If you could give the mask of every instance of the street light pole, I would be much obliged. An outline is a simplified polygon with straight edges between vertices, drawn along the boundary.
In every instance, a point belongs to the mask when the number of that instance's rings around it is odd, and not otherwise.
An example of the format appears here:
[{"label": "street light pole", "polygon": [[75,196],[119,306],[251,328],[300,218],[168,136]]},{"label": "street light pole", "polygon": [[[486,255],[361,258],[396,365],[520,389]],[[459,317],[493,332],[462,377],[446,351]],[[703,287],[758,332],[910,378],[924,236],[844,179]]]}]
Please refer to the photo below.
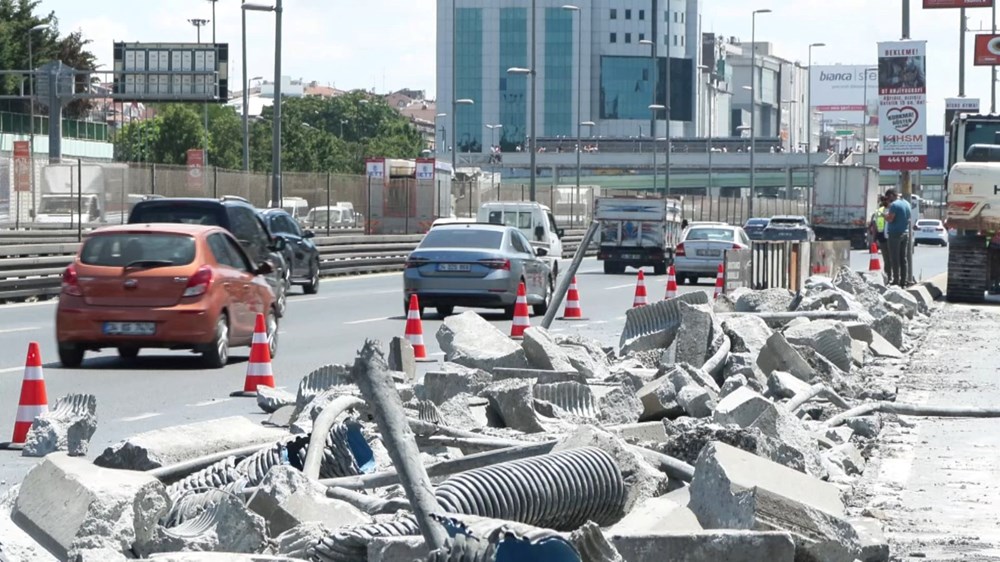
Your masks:
[{"label": "street light pole", "polygon": [[530,174],[530,182],[529,193],[530,201],[536,201],[537,195],[536,187],[537,181],[537,170],[536,163],[537,149],[536,145],[537,139],[537,29],[537,11],[536,0],[531,0],[531,61],[530,65],[531,71],[530,75],[531,87],[531,110],[530,138],[531,150],[529,158],[531,167]]},{"label": "street light pole", "polygon": [[582,99],[583,93],[582,86],[583,54],[582,11],[578,6],[570,5],[564,5],[562,9],[577,13],[577,38],[578,42],[577,51],[578,64],[577,67],[577,87],[576,96],[577,100],[576,155],[576,193],[579,193],[581,185],[581,165],[582,143]]},{"label": "street light pole", "polygon": [[[652,193],[656,195],[657,179],[658,176],[657,171],[657,139],[655,135],[652,138],[652,155],[653,177],[653,189]],[[650,104],[649,108],[655,120],[658,111],[662,111],[665,110],[665,106],[661,104]],[[669,150],[669,135],[665,138],[668,142],[668,152]]]},{"label": "street light pole", "polygon": [[[34,156],[35,152],[34,147],[34,120],[35,116],[34,111],[34,83],[32,74],[29,80],[30,91],[29,104],[29,156],[30,176],[32,207],[34,211],[36,202],[35,195],[35,175]],[[33,56],[33,32],[45,29],[51,29],[51,24],[46,23],[37,25],[29,29],[28,36],[29,68],[30,72],[34,73]],[[20,208],[20,204],[18,203],[18,210],[17,217],[19,220]]]},{"label": "street light pole", "polygon": [[[203,164],[207,164],[208,134],[208,123],[207,102],[204,106],[204,122],[203,145]],[[195,18],[186,20],[196,27],[197,44],[201,44],[200,33],[201,27],[208,24],[210,20],[199,18]]]},{"label": "street light pole", "polygon": [[[249,86],[247,56],[246,31],[246,11],[242,9],[242,5],[245,5],[246,0],[241,0],[241,21],[242,51],[242,79],[243,83],[242,102],[243,107],[242,124],[242,131],[243,135],[242,144],[242,163],[244,172],[248,172],[250,168],[249,163],[249,122],[248,118],[249,104]],[[213,10],[215,5],[213,1]]]},{"label": "street light pole", "polygon": [[[491,175],[491,188],[495,178],[496,161],[492,151],[495,144],[495,130],[503,127],[503,124],[487,124],[486,127],[491,130],[491,145],[490,149]],[[498,201],[500,200],[499,185],[498,183],[497,188]]]},{"label": "street light pole", "polygon": [[[671,132],[671,109],[672,101],[671,96],[672,90],[671,69],[672,41],[667,41],[667,54],[665,62],[665,71],[666,75],[665,86],[665,99],[663,103],[665,107],[666,138],[665,161],[665,171],[664,198],[669,198],[671,190],[671,155],[672,151]],[[673,18],[668,16],[672,10],[672,5],[671,0],[667,0],[667,10],[668,14],[666,30],[667,30],[668,40],[672,38],[671,24]]]},{"label": "street light pole", "polygon": [[272,145],[272,180],[271,207],[281,208],[282,190],[281,144],[281,119],[282,115],[281,90],[282,20],[283,9],[281,0],[275,0],[275,6],[244,3],[241,9],[255,11],[271,11],[275,13],[275,52],[273,98]]},{"label": "street light pole", "polygon": [[[532,97],[530,105],[531,122],[530,127],[529,153],[530,177],[530,186],[529,193],[530,201],[536,201],[536,156],[537,150],[534,145],[536,141],[536,99],[534,94],[535,90],[534,86],[536,73],[535,68],[512,67],[507,70],[508,74],[521,75],[529,75],[532,82]],[[534,33],[532,38],[533,52],[534,50]],[[534,62],[534,55],[532,59]]]},{"label": "street light pole", "polygon": [[813,151],[812,146],[812,124],[814,116],[813,111],[813,105],[811,100],[812,94],[812,83],[811,78],[812,66],[812,54],[813,48],[826,47],[825,43],[818,42],[808,45],[808,65],[807,80],[809,84],[807,95],[807,113],[808,117],[807,124],[807,176],[809,179],[809,183],[812,187],[813,181],[812,155]]},{"label": "street light pole", "polygon": [[472,105],[475,103],[473,99],[462,98],[464,99],[453,100],[452,106],[451,123],[452,134],[451,159],[453,174],[457,174],[457,124],[457,105]]},{"label": "street light pole", "polygon": [[[658,183],[658,177],[656,147],[656,129],[657,115],[656,110],[666,108],[662,105],[657,104],[656,90],[658,81],[657,76],[658,67],[656,57],[656,45],[655,41],[647,40],[640,40],[640,44],[649,46],[651,51],[652,70],[651,74],[652,78],[652,100],[650,105],[648,106],[651,111],[650,129],[652,142],[653,154],[653,178],[652,193],[655,195]],[[641,133],[639,139],[641,153]]]},{"label": "street light pole", "polygon": [[751,59],[751,112],[750,135],[750,194],[748,209],[748,218],[753,218],[754,199],[756,190],[755,181],[755,152],[756,130],[756,115],[757,95],[756,76],[757,72],[756,63],[756,47],[755,38],[756,16],[759,14],[771,13],[771,9],[760,9],[752,11]]}]

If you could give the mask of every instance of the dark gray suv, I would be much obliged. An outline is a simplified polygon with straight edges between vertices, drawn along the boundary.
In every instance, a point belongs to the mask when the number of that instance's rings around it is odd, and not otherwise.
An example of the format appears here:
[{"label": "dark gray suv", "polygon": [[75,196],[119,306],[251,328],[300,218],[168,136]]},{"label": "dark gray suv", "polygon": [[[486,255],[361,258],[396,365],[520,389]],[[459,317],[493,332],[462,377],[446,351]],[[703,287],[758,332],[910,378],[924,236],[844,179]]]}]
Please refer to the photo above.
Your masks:
[{"label": "dark gray suv", "polygon": [[221,199],[195,198],[168,198],[147,200],[136,203],[129,216],[129,224],[166,223],[182,223],[221,226],[231,232],[255,263],[270,262],[274,271],[266,277],[275,293],[278,316],[283,316],[287,305],[287,295],[290,285],[290,271],[282,254],[286,242],[283,238],[272,236],[254,206],[241,197],[228,196]]}]

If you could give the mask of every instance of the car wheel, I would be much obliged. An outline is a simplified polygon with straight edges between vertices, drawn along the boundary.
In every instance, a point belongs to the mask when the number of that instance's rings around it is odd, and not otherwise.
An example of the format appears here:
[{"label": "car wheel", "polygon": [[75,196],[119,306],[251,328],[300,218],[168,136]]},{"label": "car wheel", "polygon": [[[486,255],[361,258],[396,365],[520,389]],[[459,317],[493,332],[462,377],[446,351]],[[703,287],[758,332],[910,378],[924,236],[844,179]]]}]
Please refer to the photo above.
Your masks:
[{"label": "car wheel", "polygon": [[130,360],[135,358],[139,355],[140,349],[138,346],[122,346],[117,348],[118,353],[121,358]]},{"label": "car wheel", "polygon": [[227,366],[229,355],[229,339],[230,333],[227,314],[221,313],[217,321],[214,340],[210,345],[203,353],[203,360],[208,367],[213,368],[221,368]]},{"label": "car wheel", "polygon": [[699,277],[695,276],[688,276],[688,283],[691,285],[697,285],[699,281]]},{"label": "car wheel", "polygon": [[304,294],[318,294],[320,278],[320,265],[318,261],[315,261],[312,267],[312,273],[309,282],[303,286],[303,290]]},{"label": "car wheel", "polygon": [[279,326],[278,319],[276,314],[273,310],[267,315],[266,322],[266,326],[268,338],[270,357],[275,357],[277,350]]},{"label": "car wheel", "polygon": [[435,307],[439,316],[444,317],[451,316],[454,312],[454,306],[450,305],[443,305]]},{"label": "car wheel", "polygon": [[549,277],[545,293],[542,302],[538,304],[532,305],[532,311],[535,316],[543,316],[547,313],[550,303],[552,297],[554,282],[552,277]]},{"label": "car wheel", "polygon": [[667,263],[659,263],[654,266],[654,275],[665,275],[667,270]]},{"label": "car wheel", "polygon": [[58,346],[58,353],[62,366],[66,368],[74,368],[79,367],[82,363],[84,355],[84,351],[79,345],[60,343]]}]

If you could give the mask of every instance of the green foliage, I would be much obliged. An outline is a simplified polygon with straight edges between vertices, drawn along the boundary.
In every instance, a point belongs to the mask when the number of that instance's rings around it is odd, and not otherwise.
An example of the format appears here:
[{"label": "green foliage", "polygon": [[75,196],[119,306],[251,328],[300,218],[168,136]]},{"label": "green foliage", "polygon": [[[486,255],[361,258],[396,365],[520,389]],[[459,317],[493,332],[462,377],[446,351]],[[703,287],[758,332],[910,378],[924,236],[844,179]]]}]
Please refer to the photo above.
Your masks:
[{"label": "green foliage", "polygon": [[[413,158],[418,157],[424,145],[420,135],[405,118],[379,98],[372,98],[362,92],[355,92],[336,98],[305,97],[284,99],[282,106],[282,170],[288,172],[364,173],[364,157]],[[169,163],[184,163],[186,149],[201,147],[203,130],[201,104],[168,104],[161,107],[146,133],[156,140],[151,150],[145,153],[136,148],[140,130],[128,124],[116,139],[116,158],[126,160],[143,153],[154,162]],[[242,118],[231,107],[209,105],[209,129],[211,135],[208,163],[229,169],[240,169],[242,165]],[[259,118],[250,123],[250,166],[253,171],[270,172],[272,167],[273,107],[266,107]]]}]

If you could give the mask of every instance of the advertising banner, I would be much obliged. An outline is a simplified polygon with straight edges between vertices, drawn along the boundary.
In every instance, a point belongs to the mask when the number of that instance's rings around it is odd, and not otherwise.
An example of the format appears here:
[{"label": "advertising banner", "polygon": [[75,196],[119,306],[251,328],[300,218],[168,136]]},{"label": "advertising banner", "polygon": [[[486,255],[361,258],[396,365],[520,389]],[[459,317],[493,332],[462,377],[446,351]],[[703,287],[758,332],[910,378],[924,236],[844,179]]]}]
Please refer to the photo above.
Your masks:
[{"label": "advertising banner", "polygon": [[988,34],[977,34],[975,38],[974,61],[974,65],[979,66],[994,66],[1000,64],[1000,35]]},{"label": "advertising banner", "polygon": [[926,41],[894,41],[878,43],[879,62],[878,66],[880,159],[880,169],[885,170],[924,170],[927,166],[926,67]]},{"label": "advertising banner", "polygon": [[186,154],[187,164],[187,172],[186,185],[189,190],[200,190],[204,189],[204,150],[200,149],[189,149]]},{"label": "advertising banner", "polygon": [[415,165],[416,167],[415,174],[417,181],[433,181],[435,174],[435,159],[417,158]]},{"label": "advertising banner", "polygon": [[923,0],[923,8],[926,9],[951,8],[968,8],[993,7],[993,0]]},{"label": "advertising banner", "polygon": [[810,85],[812,110],[823,114],[823,120],[835,123],[843,123],[855,125],[863,124],[866,104],[869,108],[868,115],[874,117],[878,102],[878,73],[874,65],[814,65],[810,74]]},{"label": "advertising banner", "polygon": [[14,192],[31,192],[31,179],[30,175],[31,169],[31,160],[30,145],[29,141],[13,141],[13,148],[14,184]]},{"label": "advertising banner", "polygon": [[387,176],[385,164],[385,159],[378,158],[380,159],[366,159],[366,174],[369,180],[383,180],[381,181],[386,184]]}]

